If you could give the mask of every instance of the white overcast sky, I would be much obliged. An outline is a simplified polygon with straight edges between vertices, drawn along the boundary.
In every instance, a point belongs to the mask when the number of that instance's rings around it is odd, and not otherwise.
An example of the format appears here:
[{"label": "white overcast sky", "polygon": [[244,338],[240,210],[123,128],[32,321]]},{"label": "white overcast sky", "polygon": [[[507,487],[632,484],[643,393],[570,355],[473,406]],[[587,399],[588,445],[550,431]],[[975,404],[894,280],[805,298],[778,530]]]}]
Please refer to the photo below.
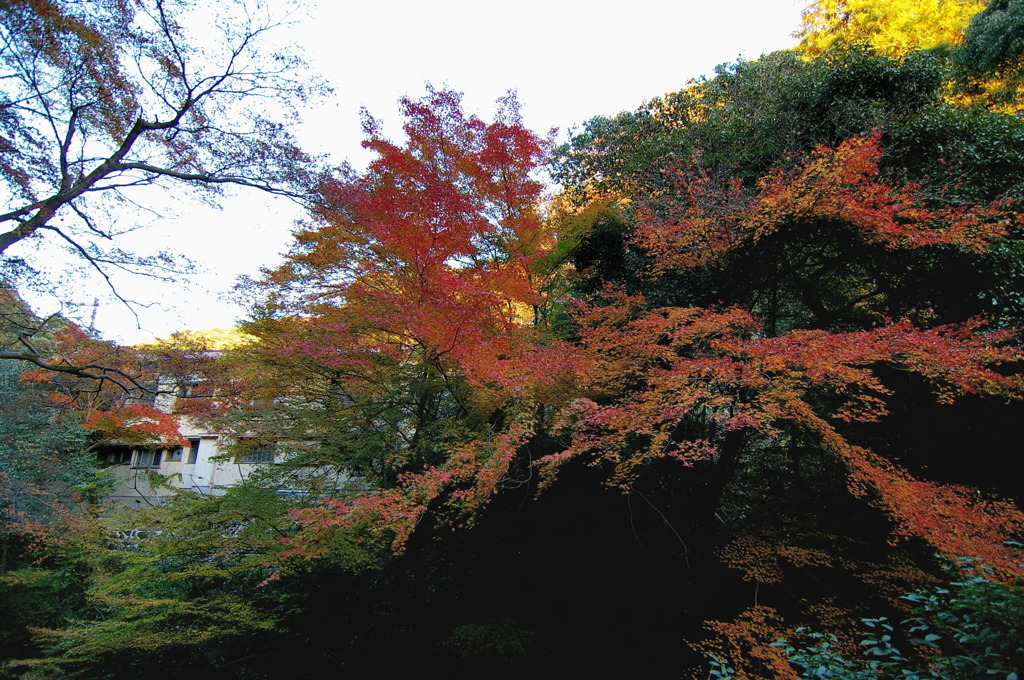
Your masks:
[{"label": "white overcast sky", "polygon": [[[519,0],[515,2],[485,2],[481,0],[378,0],[374,2],[319,0],[283,39],[303,45],[307,59],[334,87],[332,98],[308,112],[298,138],[310,151],[365,164],[358,110],[365,106],[391,130],[400,129],[396,101],[404,93],[418,98],[427,82],[464,91],[464,109],[488,120],[496,99],[512,88],[518,92],[526,124],[541,132],[557,126],[560,136],[594,116],[632,109],[648,99],[680,88],[688,79],[711,74],[715,65],[794,46],[802,0],[755,0],[602,2],[598,0]],[[104,337],[129,343],[166,336],[177,330],[230,327],[245,311],[221,298],[239,275],[255,275],[260,266],[273,266],[286,248],[294,220],[300,216],[289,202],[247,192],[225,202],[223,210],[177,204],[178,218],[165,218],[125,241],[124,247],[166,248],[186,255],[195,263],[179,283],[159,286],[143,279],[121,284],[128,296],[152,304],[137,310],[139,321],[96,288],[100,302],[95,325]],[[78,314],[88,323],[88,311]]]}]

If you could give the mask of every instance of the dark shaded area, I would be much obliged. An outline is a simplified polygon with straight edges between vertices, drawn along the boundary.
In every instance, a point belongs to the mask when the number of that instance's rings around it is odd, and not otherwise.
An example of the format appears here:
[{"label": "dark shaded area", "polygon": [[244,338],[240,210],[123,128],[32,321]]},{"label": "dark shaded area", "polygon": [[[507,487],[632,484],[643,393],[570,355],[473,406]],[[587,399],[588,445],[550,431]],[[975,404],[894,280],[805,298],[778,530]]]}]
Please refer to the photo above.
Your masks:
[{"label": "dark shaded area", "polygon": [[814,527],[806,539],[825,550],[841,551],[845,560],[884,561],[891,549],[884,543],[889,523],[820,474],[829,461],[804,459],[803,472],[815,472],[814,480],[796,472],[771,475],[750,460],[723,491],[729,498],[716,507],[712,468],[697,470],[657,464],[630,495],[601,486],[598,470],[575,468],[538,498],[529,484],[500,495],[472,531],[420,530],[405,554],[382,571],[356,577],[326,572],[302,586],[306,594],[282,637],[266,640],[254,677],[313,678],[340,672],[443,678],[602,677],[678,678],[685,669],[702,667],[703,656],[686,643],[704,637],[704,620],[727,620],[759,600],[800,621],[807,603],[833,596],[851,607],[887,611],[883,599],[841,568],[800,569],[785,564],[786,583],[754,585],[717,558],[714,550],[738,530],[775,531],[782,527]]}]

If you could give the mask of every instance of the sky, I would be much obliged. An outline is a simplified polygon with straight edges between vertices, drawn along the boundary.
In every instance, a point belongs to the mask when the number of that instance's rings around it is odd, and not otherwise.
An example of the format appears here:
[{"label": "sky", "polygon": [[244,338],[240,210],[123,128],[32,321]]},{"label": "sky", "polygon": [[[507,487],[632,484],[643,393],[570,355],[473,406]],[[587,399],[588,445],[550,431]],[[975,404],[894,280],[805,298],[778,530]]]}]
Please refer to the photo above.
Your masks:
[{"label": "sky", "polygon": [[[496,100],[510,90],[517,91],[526,125],[541,132],[558,127],[560,141],[591,117],[634,109],[644,101],[681,88],[690,79],[712,74],[715,65],[794,46],[802,0],[720,0],[712,2],[648,0],[605,4],[572,0],[521,0],[505,3],[458,0],[378,0],[374,3],[315,0],[277,32],[276,40],[302,47],[312,69],[327,79],[334,93],[303,111],[303,123],[294,130],[302,147],[313,154],[326,154],[335,162],[349,161],[358,168],[366,165],[359,115],[362,106],[383,122],[386,134],[400,141],[397,100],[404,95],[422,96],[427,82],[464,92],[463,110],[488,120]],[[165,337],[178,330],[229,327],[245,314],[245,307],[229,295],[237,276],[257,276],[260,267],[273,267],[287,249],[293,227],[303,214],[290,201],[250,191],[236,191],[225,199],[220,210],[183,201],[165,193],[139,196],[140,206],[158,206],[145,229],[122,236],[121,248],[145,251],[166,248],[191,260],[170,282],[160,283],[138,277],[117,282],[123,296],[137,301],[133,313],[112,298],[95,281],[79,284],[79,320],[88,325],[96,298],[95,327],[103,337],[129,344]],[[41,313],[49,312],[45,298],[31,300]]]}]

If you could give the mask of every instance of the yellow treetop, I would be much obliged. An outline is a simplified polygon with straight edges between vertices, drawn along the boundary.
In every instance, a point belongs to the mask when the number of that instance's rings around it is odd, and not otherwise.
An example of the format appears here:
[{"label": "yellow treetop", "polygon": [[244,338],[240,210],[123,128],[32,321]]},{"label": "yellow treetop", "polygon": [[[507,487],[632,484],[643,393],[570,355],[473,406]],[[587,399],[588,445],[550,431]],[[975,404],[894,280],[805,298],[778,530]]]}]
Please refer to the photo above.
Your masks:
[{"label": "yellow treetop", "polygon": [[831,48],[844,45],[869,45],[878,53],[893,56],[901,56],[915,49],[927,49],[941,45],[954,45],[961,41],[971,18],[985,7],[983,0],[813,0],[804,10],[802,26],[796,35],[801,38],[800,48],[809,56],[817,56]]},{"label": "yellow treetop", "polygon": [[228,349],[251,342],[256,338],[240,331],[237,327],[199,330],[185,330],[176,332],[168,338],[139,343],[140,346],[153,345],[159,345],[181,349],[196,349],[217,351]]}]

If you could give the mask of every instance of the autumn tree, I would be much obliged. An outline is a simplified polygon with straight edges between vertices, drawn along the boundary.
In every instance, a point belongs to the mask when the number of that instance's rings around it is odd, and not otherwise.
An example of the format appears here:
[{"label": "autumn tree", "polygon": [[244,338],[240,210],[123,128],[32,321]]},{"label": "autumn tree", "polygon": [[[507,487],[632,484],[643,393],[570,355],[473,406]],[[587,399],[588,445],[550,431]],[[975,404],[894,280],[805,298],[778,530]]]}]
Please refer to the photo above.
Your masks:
[{"label": "autumn tree", "polygon": [[[852,49],[807,61],[790,52],[777,53],[722,69],[715,78],[686,87],[612,119],[595,119],[556,152],[555,175],[568,187],[560,202],[561,251],[583,276],[580,284],[594,291],[610,280],[662,302],[699,306],[735,302],[759,288],[746,277],[760,269],[774,267],[779,253],[766,251],[767,240],[749,252],[744,265],[725,269],[694,267],[671,272],[642,284],[639,275],[651,264],[647,254],[626,244],[638,205],[645,205],[651,218],[659,218],[657,206],[672,202],[681,185],[688,182],[692,201],[702,200],[696,193],[712,191],[723,215],[773,169],[794,168],[820,144],[834,148],[849,138],[877,133],[886,153],[876,159],[878,173],[894,182],[920,184],[919,197],[940,196],[948,203],[1003,200],[1018,196],[1024,181],[1024,161],[1019,153],[1022,128],[1013,116],[948,102],[942,96],[949,78],[941,58],[917,52],[901,60]],[[892,255],[864,250],[856,257],[904,291],[904,310],[889,309],[888,314],[899,317],[915,306],[927,307],[920,298],[926,295],[954,319],[992,312],[1009,319],[1020,318],[1014,290],[1019,289],[1018,240],[1014,235],[973,256],[950,249]],[[825,242],[814,237],[809,243],[824,247]],[[971,297],[963,294],[965,285],[976,292]]]},{"label": "autumn tree", "polygon": [[[574,443],[543,461],[553,471],[582,462],[607,471],[610,483],[670,508],[681,501],[653,480],[676,462],[701,481],[687,487],[706,532],[691,530],[685,536],[706,546],[750,584],[751,600],[709,632],[723,641],[702,651],[732,650],[747,677],[764,677],[781,658],[765,635],[778,635],[781,620],[840,619],[825,601],[786,603],[787,573],[811,570],[822,582],[867,583],[863,564],[888,562],[896,554],[853,557],[845,551],[859,530],[840,518],[872,514],[838,502],[848,491],[885,512],[894,534],[951,558],[971,553],[995,564],[1006,581],[1019,574],[1020,554],[1003,544],[1019,536],[1021,517],[1014,488],[999,481],[1013,463],[1000,453],[1013,439],[1006,422],[1019,416],[1019,401],[1018,351],[1012,329],[1019,326],[1020,161],[1002,153],[1022,131],[1017,119],[947,95],[954,86],[951,65],[941,53],[906,50],[893,57],[850,45],[810,60],[786,52],[720,69],[717,75],[611,119],[595,119],[556,153],[556,172],[566,186],[554,213],[564,239],[556,253],[580,272],[575,291],[584,299],[574,335],[600,367],[586,371],[579,401],[563,413]],[[859,601],[887,594],[890,604],[928,568],[927,554],[918,554],[913,568],[885,570]],[[986,450],[988,465],[964,465],[962,451]],[[1008,145],[988,146],[995,129]],[[770,396],[776,388],[788,393],[785,405]],[[872,345],[886,356],[858,355]],[[969,356],[974,368],[951,365]],[[986,385],[960,383],[969,374]]]},{"label": "autumn tree", "polygon": [[[503,99],[493,124],[462,113],[457,93],[431,90],[423,101],[402,100],[406,140],[401,146],[383,138],[378,121],[365,116],[366,147],[378,155],[364,174],[344,167],[322,185],[323,203],[308,226],[300,230],[284,265],[267,273],[252,289],[263,298],[245,331],[260,339],[248,351],[274,378],[263,383],[266,422],[280,422],[273,411],[302,415],[284,437],[316,439],[321,452],[385,487],[393,486],[402,472],[443,461],[460,439],[488,425],[501,429],[501,410],[525,379],[544,369],[530,363],[535,341],[534,308],[541,304],[540,283],[531,266],[550,244],[537,204],[544,188],[534,175],[547,150],[548,142],[523,128],[514,97]],[[449,425],[461,422],[474,423],[461,435]]]},{"label": "autumn tree", "polygon": [[[329,580],[350,578],[336,571],[379,568],[402,549],[418,523],[435,521],[428,508],[443,504],[453,524],[473,516],[504,485],[533,474],[520,454],[546,404],[561,400],[560,380],[570,368],[557,362],[560,343],[543,343],[534,310],[544,303],[535,263],[551,246],[538,203],[544,188],[535,175],[550,143],[523,127],[513,95],[501,100],[493,123],[463,113],[457,92],[429,89],[423,100],[402,99],[406,139],[398,144],[383,137],[378,121],[365,116],[366,146],[378,155],[364,173],[342,166],[322,186],[323,201],[297,236],[285,263],[245,287],[255,300],[254,318],[243,327],[253,341],[227,351],[229,390],[220,392],[205,417],[236,437],[239,447],[273,444],[283,461],[219,498],[185,498],[167,511],[167,536],[144,545],[139,568],[167,588],[127,579],[103,591],[104,619],[77,628],[55,645],[67,663],[89,668],[124,657],[124,648],[109,641],[142,635],[154,658],[132,662],[146,668],[184,639],[170,634],[201,635],[213,649],[226,650],[244,629],[257,635],[269,625],[251,605],[257,601],[270,606],[324,569]],[[339,469],[351,478],[347,486],[319,484],[318,470]],[[263,590],[245,602],[234,596],[261,583]],[[291,494],[279,494],[284,479]],[[315,610],[328,606],[308,599]],[[288,626],[309,626],[290,618]]]},{"label": "autumn tree", "polygon": [[927,2],[879,2],[875,0],[818,0],[808,4],[803,13],[803,23],[798,35],[802,40],[800,49],[812,56],[818,56],[830,49],[852,45],[868,45],[881,54],[901,56],[913,50],[955,45],[962,39],[972,17],[985,8],[985,2],[958,2],[950,0],[931,0]]},{"label": "autumn tree", "polygon": [[[121,652],[101,645],[104,632],[138,629],[160,645],[219,579],[237,589],[258,578],[264,603],[306,579],[342,582],[365,569],[385,584],[373,606],[413,601],[410,625],[426,658],[464,637],[508,629],[527,641],[532,631],[502,616],[450,622],[447,638],[436,623],[460,596],[513,608],[540,627],[576,583],[587,602],[624,604],[652,572],[678,593],[687,633],[698,650],[746,659],[745,677],[761,677],[785,663],[771,643],[791,625],[806,622],[849,637],[848,619],[873,607],[896,609],[898,596],[935,578],[934,555],[977,558],[1003,583],[1019,577],[1024,514],[1011,497],[1006,451],[1022,394],[1017,314],[994,283],[1001,249],[1018,243],[1020,158],[992,142],[1021,136],[1018,120],[942,101],[943,71],[929,58],[894,60],[856,50],[818,63],[778,54],[761,63],[745,63],[633,114],[594,122],[559,153],[564,192],[543,212],[543,188],[535,176],[549,144],[522,126],[514,98],[504,99],[492,123],[464,114],[457,93],[429,89],[424,100],[403,99],[405,140],[390,142],[370,115],[365,118],[366,145],[377,156],[364,173],[343,166],[321,184],[321,200],[282,264],[243,287],[256,303],[246,330],[256,340],[231,351],[229,376],[237,391],[220,398],[210,418],[253,445],[276,442],[287,455],[275,473],[295,479],[290,511],[270,483],[183,507],[240,521],[245,541],[226,539],[224,524],[193,515],[178,518],[202,527],[194,540],[170,536],[147,556],[146,574],[169,574],[170,565],[184,565],[183,589],[155,605],[176,608],[169,616],[141,616],[138,582],[117,594],[107,621],[76,629],[67,652],[95,668]],[[348,485],[302,487],[301,470],[322,467],[347,472]],[[584,556],[559,553],[593,513],[601,525]],[[260,630],[260,614],[222,597],[215,610]],[[348,660],[375,647],[359,633],[348,633]],[[198,625],[214,641],[232,636],[217,620]],[[354,601],[337,590],[316,611]],[[965,451],[985,453],[987,465],[964,464]],[[286,619],[306,636],[325,635],[295,618]],[[403,628],[371,614],[383,631]],[[683,645],[678,621],[671,645]]]}]

